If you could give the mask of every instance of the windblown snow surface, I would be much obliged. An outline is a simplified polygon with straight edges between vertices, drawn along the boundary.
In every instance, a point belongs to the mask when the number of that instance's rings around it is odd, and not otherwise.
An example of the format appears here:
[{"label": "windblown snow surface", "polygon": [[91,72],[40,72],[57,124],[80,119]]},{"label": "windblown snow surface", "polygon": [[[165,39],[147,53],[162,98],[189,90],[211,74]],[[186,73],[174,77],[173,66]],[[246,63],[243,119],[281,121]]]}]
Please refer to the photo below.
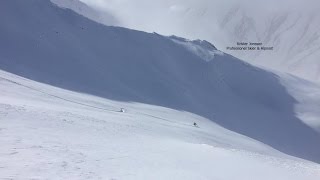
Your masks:
[{"label": "windblown snow surface", "polygon": [[[103,26],[73,12],[67,9],[61,9],[47,0],[2,0],[0,4],[0,111],[0,179],[7,179],[195,179],[222,180],[240,179],[318,180],[320,176],[320,128],[319,124],[320,86],[289,75],[270,72],[254,67],[218,50],[215,46],[206,41],[196,40],[192,41],[177,37],[168,37],[120,28]],[[195,121],[199,126],[193,127]]]},{"label": "windblown snow surface", "polygon": [[[96,20],[103,23],[126,27],[149,32],[156,32],[167,35],[173,34],[189,38],[201,38],[213,43],[220,49],[253,64],[282,71],[289,72],[309,80],[320,82],[320,10],[319,12],[320,2],[316,0],[269,0],[265,1],[257,0],[151,0],[78,0],[92,7],[101,17],[104,21]],[[226,47],[236,47],[237,42],[245,42],[262,43],[266,47],[273,47],[273,51],[243,51],[227,50]],[[69,0],[51,0],[62,6]],[[109,18],[111,14],[116,21]],[[108,17],[102,14],[108,12]]]}]

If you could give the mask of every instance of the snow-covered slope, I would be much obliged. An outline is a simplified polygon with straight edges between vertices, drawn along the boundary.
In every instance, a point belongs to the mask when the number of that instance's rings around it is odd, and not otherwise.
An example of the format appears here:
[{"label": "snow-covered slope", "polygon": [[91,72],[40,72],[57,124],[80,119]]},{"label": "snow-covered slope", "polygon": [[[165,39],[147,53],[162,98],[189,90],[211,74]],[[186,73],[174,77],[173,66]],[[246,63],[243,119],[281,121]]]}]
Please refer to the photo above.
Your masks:
[{"label": "snow-covered slope", "polygon": [[[211,179],[236,179],[240,180],[255,179],[267,180],[271,179],[280,180],[288,179],[293,180],[317,180],[320,175],[320,166],[316,164],[285,155],[263,144],[225,129],[213,123],[209,120],[196,115],[162,107],[137,103],[117,102],[97,97],[64,90],[39,83],[0,71],[0,144],[0,179],[7,179],[134,179],[179,179],[184,180]],[[199,128],[191,126],[193,122],[199,123]],[[125,112],[119,112],[120,108],[125,108]]]},{"label": "snow-covered slope", "polygon": [[[316,162],[320,162],[319,107],[319,87],[295,77],[279,75],[254,67],[218,50],[211,44],[205,41],[191,41],[176,37],[169,37],[114,27],[107,27],[89,20],[69,10],[59,8],[46,0],[0,0],[0,62],[1,76],[1,140],[5,147],[0,154],[5,164],[0,165],[0,169],[7,178],[23,177],[38,178],[59,174],[60,178],[75,177],[132,179],[153,178],[166,179],[172,176],[178,179],[224,179],[259,177],[269,179],[282,179],[286,177],[300,179],[317,179],[319,172],[317,165],[282,154],[284,153]],[[234,174],[219,171],[232,165]],[[5,72],[19,75],[31,80],[25,80]],[[192,127],[192,122],[198,122],[199,128]],[[34,82],[48,83],[56,88]],[[118,112],[120,108],[125,108],[125,113]],[[252,173],[249,168],[256,168]],[[28,163],[29,159],[37,159]],[[16,161],[9,162],[14,157]],[[221,168],[218,172],[212,171]]]},{"label": "snow-covered slope", "polygon": [[[142,0],[80,0],[94,8],[99,12],[107,12],[113,15],[117,22],[105,21],[104,23],[117,25],[150,32],[156,32],[167,35],[174,34],[193,39],[201,38],[212,42],[220,49],[236,56],[242,59],[255,64],[282,71],[289,72],[304,78],[315,81],[320,81],[320,16],[319,8],[320,4],[318,0],[284,0],[280,1],[276,0],[261,1],[247,0],[231,0],[227,1],[223,0],[158,0],[154,1]],[[237,42],[247,42],[262,43],[267,47],[274,47],[274,51],[229,51],[225,48],[236,46]]]}]

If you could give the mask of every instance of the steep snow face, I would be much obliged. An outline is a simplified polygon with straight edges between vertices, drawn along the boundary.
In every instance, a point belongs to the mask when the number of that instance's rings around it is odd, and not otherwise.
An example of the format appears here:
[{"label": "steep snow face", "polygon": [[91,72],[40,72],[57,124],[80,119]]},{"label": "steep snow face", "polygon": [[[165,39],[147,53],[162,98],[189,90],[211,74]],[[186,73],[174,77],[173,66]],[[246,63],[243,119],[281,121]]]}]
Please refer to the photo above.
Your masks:
[{"label": "steep snow face", "polygon": [[295,108],[296,113],[299,118],[305,123],[317,131],[320,132],[320,120],[319,122],[320,113],[319,108],[320,110],[320,103],[319,105],[320,99],[320,87],[318,84],[314,84],[309,82],[305,80],[296,78],[289,75],[284,75],[283,73],[281,80],[285,87],[286,86],[290,94],[292,94],[298,102]]},{"label": "steep snow face", "polygon": [[[252,66],[238,59],[219,51],[210,43],[203,41],[190,41],[175,37],[168,37],[120,28],[103,26],[68,10],[59,8],[48,1],[40,0],[24,1],[12,0],[0,1],[0,50],[0,69],[34,80],[66,89],[102,97],[110,100],[124,102],[132,102],[164,107],[178,111],[183,111],[195,114],[218,124],[223,127],[262,142],[282,152],[320,163],[320,137],[317,124],[318,120],[317,114],[319,102],[309,100],[312,104],[304,101],[304,96],[299,94],[300,100],[288,90],[281,78],[275,74]],[[301,115],[306,111],[300,108],[301,103],[309,104],[308,113],[308,119]],[[300,84],[292,85],[292,91]]]},{"label": "steep snow face", "polygon": [[[317,180],[320,175],[320,165],[285,155],[263,144],[225,129],[206,119],[193,114],[157,106],[135,103],[118,102],[89,95],[68,91],[39,83],[8,73],[0,71],[0,144],[0,179],[7,179],[139,179],[178,179],[189,180],[236,179],[240,180],[255,179],[267,180],[271,179],[278,180],[288,179],[293,180]],[[198,127],[192,126],[193,122],[197,122]],[[125,112],[120,112],[121,108],[125,108]]]},{"label": "steep snow face", "polygon": [[[231,0],[227,1],[223,0],[160,0],[156,1],[140,0],[80,0],[83,2],[96,9],[100,12],[107,12],[113,15],[117,20],[116,25],[151,32],[155,31],[162,34],[169,35],[174,34],[193,39],[205,39],[213,43],[221,50],[254,64],[294,74],[313,81],[320,81],[320,22],[319,1],[315,0],[285,0],[280,2],[276,0],[265,1],[265,2],[249,0]],[[273,51],[230,51],[225,48],[235,46],[237,42],[244,42],[263,43],[263,46],[269,47],[273,47]]]},{"label": "steep snow face", "polygon": [[172,41],[183,46],[184,47],[192,53],[196,55],[202,59],[208,62],[214,59],[215,55],[216,54],[223,55],[223,52],[217,50],[215,46],[210,43],[206,41],[200,40],[195,40],[191,41],[186,39],[177,37],[176,36],[172,36],[169,38],[173,40]]}]

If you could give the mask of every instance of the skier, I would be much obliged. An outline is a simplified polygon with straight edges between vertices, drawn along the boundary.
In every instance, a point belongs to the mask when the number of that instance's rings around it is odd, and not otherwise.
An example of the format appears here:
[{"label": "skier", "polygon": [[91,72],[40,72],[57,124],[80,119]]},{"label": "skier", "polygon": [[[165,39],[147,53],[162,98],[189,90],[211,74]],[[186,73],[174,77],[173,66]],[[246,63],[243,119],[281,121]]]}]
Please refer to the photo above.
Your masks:
[{"label": "skier", "polygon": [[197,123],[195,122],[192,124],[196,127],[198,127]]},{"label": "skier", "polygon": [[120,112],[124,113],[125,111],[123,107],[122,109],[121,107]]}]

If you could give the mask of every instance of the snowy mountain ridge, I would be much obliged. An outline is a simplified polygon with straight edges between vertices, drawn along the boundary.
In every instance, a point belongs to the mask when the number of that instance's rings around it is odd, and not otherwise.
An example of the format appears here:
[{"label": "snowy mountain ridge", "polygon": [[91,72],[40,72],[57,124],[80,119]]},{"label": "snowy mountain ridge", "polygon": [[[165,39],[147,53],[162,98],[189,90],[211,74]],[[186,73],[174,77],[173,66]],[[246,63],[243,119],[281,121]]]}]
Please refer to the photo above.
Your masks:
[{"label": "snowy mountain ridge", "polygon": [[206,61],[210,61],[214,59],[215,55],[215,54],[219,54],[221,57],[223,54],[224,53],[216,49],[216,47],[210,43],[204,40],[195,40],[191,41],[183,38],[181,38],[174,36],[170,36],[169,38],[174,42],[180,45],[181,45],[197,56]]},{"label": "snowy mountain ridge", "polygon": [[[261,3],[260,1],[246,0],[241,2],[234,0],[225,1],[223,0],[166,0],[156,1],[134,0],[136,1],[126,0],[117,1],[109,0],[80,0],[94,9],[98,12],[109,12],[118,22],[106,21],[102,22],[109,25],[115,25],[150,32],[157,32],[166,35],[170,35],[174,34],[191,39],[205,39],[215,44],[217,48],[253,64],[283,72],[288,72],[306,79],[319,82],[320,78],[320,24],[319,1],[315,0],[301,1],[303,0],[285,0],[281,1],[273,0]],[[236,46],[237,42],[247,42],[262,43],[264,47],[273,47],[273,51],[235,51],[227,50],[227,47]]]}]

